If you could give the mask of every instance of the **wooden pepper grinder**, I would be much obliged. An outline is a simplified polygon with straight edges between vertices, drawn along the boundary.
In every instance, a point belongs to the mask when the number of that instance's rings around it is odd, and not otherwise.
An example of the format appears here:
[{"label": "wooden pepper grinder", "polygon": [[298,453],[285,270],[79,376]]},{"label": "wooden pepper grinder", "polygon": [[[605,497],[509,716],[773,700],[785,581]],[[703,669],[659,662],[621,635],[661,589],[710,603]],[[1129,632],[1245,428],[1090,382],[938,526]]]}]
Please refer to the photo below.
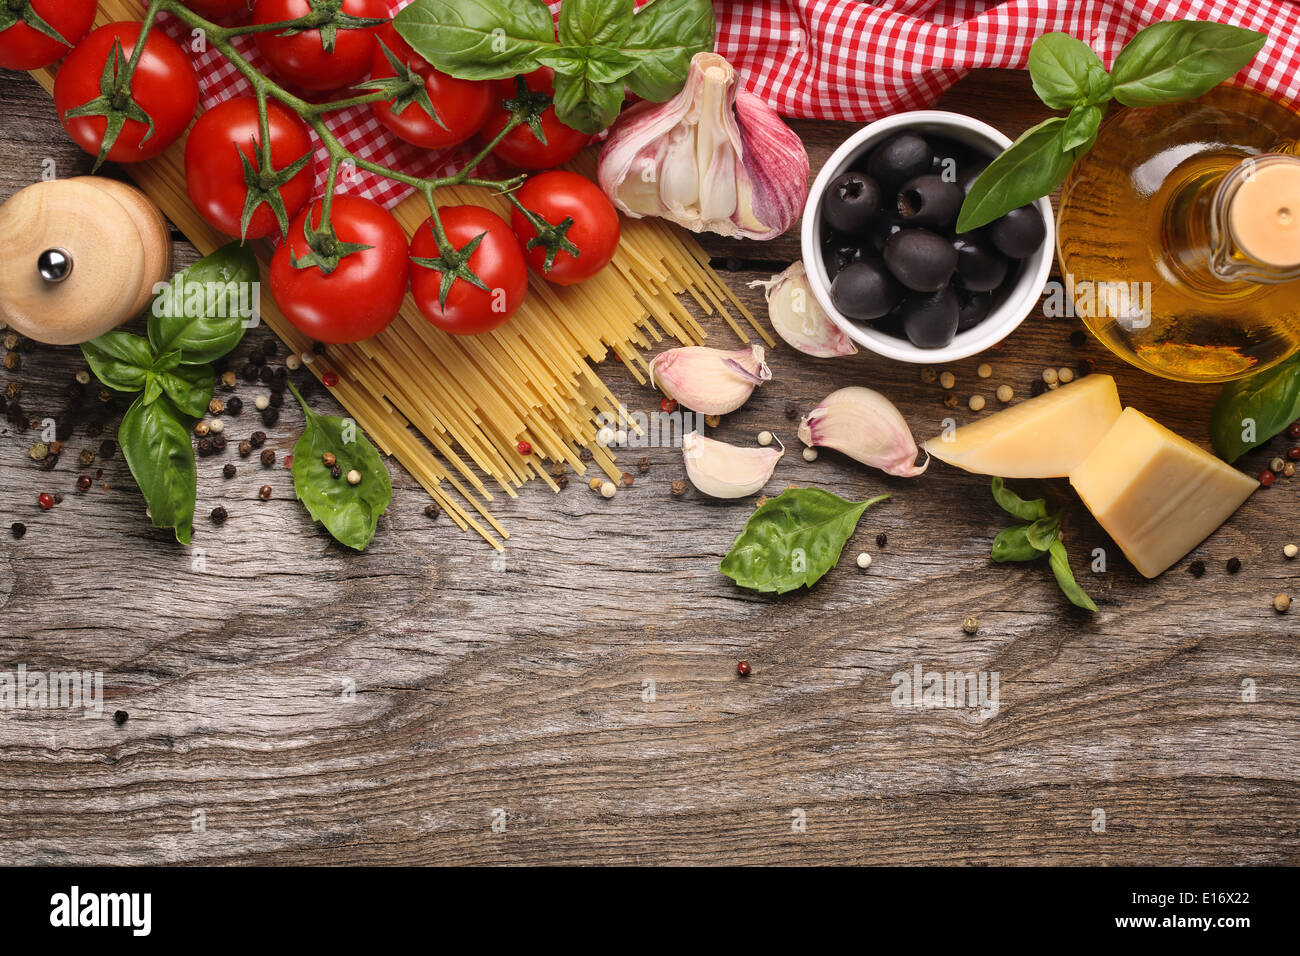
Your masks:
[{"label": "wooden pepper grinder", "polygon": [[135,188],[115,180],[99,177],[81,177],[35,183],[17,193],[0,207],[0,318],[21,334],[51,345],[75,344],[90,340],[140,314],[151,301],[156,284],[170,278],[171,244],[165,220],[155,204]]}]

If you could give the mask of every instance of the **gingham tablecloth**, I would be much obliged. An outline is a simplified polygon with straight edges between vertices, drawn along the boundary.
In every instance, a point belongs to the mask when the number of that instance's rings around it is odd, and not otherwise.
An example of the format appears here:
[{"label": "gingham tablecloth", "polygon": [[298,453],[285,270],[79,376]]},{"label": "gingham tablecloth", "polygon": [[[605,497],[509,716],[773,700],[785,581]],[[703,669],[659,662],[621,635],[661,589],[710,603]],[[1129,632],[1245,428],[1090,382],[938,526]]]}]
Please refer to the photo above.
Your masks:
[{"label": "gingham tablecloth", "polygon": [[[1086,41],[1108,66],[1122,45],[1145,25],[1164,19],[1198,19],[1225,22],[1269,33],[1269,42],[1237,79],[1244,84],[1295,99],[1300,97],[1300,6],[1284,0],[887,0],[878,4],[846,0],[715,0],[718,51],[739,70],[743,83],[787,116],[863,122],[902,110],[924,107],[970,70],[977,68],[1024,68],[1032,41],[1042,33],[1060,29]],[[464,152],[433,153],[406,145],[381,126],[368,107],[345,110],[331,117],[331,128],[346,147],[368,160],[421,177],[452,170]],[[214,50],[194,55],[205,108],[249,90],[240,75]],[[391,206],[410,193],[406,187],[362,171],[346,170],[340,177],[341,189]],[[238,47],[259,69],[266,69],[250,37],[237,40]],[[163,25],[189,47],[184,25],[174,21]],[[394,13],[410,0],[388,0]],[[327,161],[323,148],[317,160]]]}]

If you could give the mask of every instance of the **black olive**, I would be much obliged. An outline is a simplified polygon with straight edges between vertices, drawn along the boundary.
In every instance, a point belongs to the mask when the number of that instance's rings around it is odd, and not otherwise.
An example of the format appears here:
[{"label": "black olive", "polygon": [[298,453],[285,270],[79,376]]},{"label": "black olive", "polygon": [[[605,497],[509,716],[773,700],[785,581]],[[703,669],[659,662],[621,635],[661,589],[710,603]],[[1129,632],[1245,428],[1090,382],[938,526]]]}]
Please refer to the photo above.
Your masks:
[{"label": "black olive", "polygon": [[1024,258],[1035,252],[1043,243],[1046,233],[1045,225],[1041,214],[1038,209],[1031,205],[1025,205],[1009,212],[989,225],[986,231],[993,244],[1005,254],[1013,258]]},{"label": "black olive", "polygon": [[934,292],[943,288],[948,282],[957,264],[957,253],[950,241],[935,233],[920,229],[905,228],[888,239],[883,252],[884,261],[890,271],[902,284],[915,291]]},{"label": "black olive", "polygon": [[992,294],[988,292],[964,292],[959,294],[959,318],[957,332],[963,332],[977,325],[985,319],[991,310],[992,304]]},{"label": "black olive", "polygon": [[886,190],[896,190],[902,183],[931,169],[934,153],[928,143],[920,136],[911,132],[901,132],[890,137],[875,147],[868,156],[865,170]]},{"label": "black olive", "polygon": [[905,333],[912,344],[920,348],[940,348],[948,345],[956,334],[959,320],[959,305],[957,293],[949,287],[932,294],[908,296],[902,307],[902,313]]},{"label": "black olive", "polygon": [[971,292],[986,292],[997,288],[1006,276],[1008,265],[1006,257],[985,237],[977,233],[968,233],[957,236],[953,243],[957,253],[956,279],[963,288]]},{"label": "black olive", "polygon": [[833,279],[848,265],[861,259],[864,254],[863,246],[857,241],[836,233],[830,233],[825,236],[822,244],[823,260],[828,278]]},{"label": "black olive", "polygon": [[973,184],[989,165],[989,159],[982,158],[962,164],[957,172],[956,183],[962,190],[964,194],[969,192]]},{"label": "black olive", "polygon": [[889,312],[899,300],[903,291],[880,260],[870,259],[851,263],[835,278],[831,288],[831,297],[838,311],[850,319],[867,321],[879,318]]},{"label": "black olive", "polygon": [[842,174],[833,181],[821,200],[823,220],[830,228],[838,232],[853,235],[859,235],[865,232],[881,208],[881,191],[874,179],[860,172],[851,171]]},{"label": "black olive", "polygon": [[906,181],[897,196],[897,207],[900,218],[907,224],[947,230],[954,224],[965,196],[955,182],[946,181],[940,174],[928,173]]},{"label": "black olive", "polygon": [[867,235],[866,246],[878,256],[882,254],[885,245],[888,239],[904,227],[891,215],[880,215],[874,222]]}]

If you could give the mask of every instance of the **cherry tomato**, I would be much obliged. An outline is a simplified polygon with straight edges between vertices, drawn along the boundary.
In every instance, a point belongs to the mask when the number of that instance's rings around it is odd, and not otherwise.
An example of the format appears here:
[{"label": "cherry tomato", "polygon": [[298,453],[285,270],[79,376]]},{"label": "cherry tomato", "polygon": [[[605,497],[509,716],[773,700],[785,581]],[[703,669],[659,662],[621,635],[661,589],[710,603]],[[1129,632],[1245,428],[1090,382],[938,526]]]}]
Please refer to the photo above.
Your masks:
[{"label": "cherry tomato", "polygon": [[[187,53],[159,30],[150,31],[130,85],[133,100],[154,121],[152,136],[146,123],[128,118],[107,154],[107,160],[126,163],[154,158],[178,139],[190,123],[198,103],[199,90],[195,72]],[[105,116],[68,117],[67,112],[101,97],[100,79],[118,41],[125,62],[130,60],[142,25],[136,22],[113,22],[96,29],[67,56],[57,74],[54,89],[55,104],[61,120],[70,137],[91,154],[99,154],[107,123]]]},{"label": "cherry tomato", "polygon": [[[185,172],[188,195],[198,212],[216,229],[235,237],[241,236],[241,221],[249,191],[240,152],[247,158],[254,170],[258,170],[261,138],[256,97],[244,96],[228,100],[205,112],[196,122],[188,138],[185,153]],[[281,172],[312,151],[313,145],[305,123],[294,113],[274,99],[267,102],[273,170]],[[310,198],[314,182],[313,162],[309,159],[306,166],[279,187],[287,218],[293,219]],[[277,232],[280,226],[271,206],[263,200],[253,211],[244,238],[260,238]]]},{"label": "cherry tomato", "polygon": [[[363,78],[369,69],[375,44],[373,28],[337,30],[333,52],[325,52],[319,30],[307,30],[287,37],[271,32],[255,34],[257,47],[278,75],[306,90],[332,90],[352,85]],[[297,19],[312,12],[310,0],[255,0],[252,18],[256,25]],[[341,12],[360,17],[390,18],[386,0],[342,0]]]},{"label": "cherry tomato", "polygon": [[249,13],[253,0],[182,0],[186,6],[201,16],[210,19],[223,19]]},{"label": "cherry tomato", "polygon": [[[491,111],[495,101],[492,83],[456,79],[434,69],[402,39],[391,24],[386,24],[377,31],[377,39],[398,59],[424,78],[425,89],[442,126],[417,103],[411,103],[400,113],[394,113],[391,103],[383,102],[374,104],[375,116],[405,142],[431,149],[447,148],[465,141],[480,129]],[[397,75],[380,44],[376,42],[371,71],[373,79]]]},{"label": "cherry tomato", "polygon": [[300,258],[310,252],[303,230],[309,214],[314,228],[320,225],[321,203],[318,199],[297,216],[291,225],[289,238],[275,250],[270,269],[271,294],[286,317],[303,333],[322,343],[334,344],[358,342],[382,332],[399,312],[406,290],[408,274],[407,237],[395,218],[379,205],[365,198],[335,195],[330,218],[339,242],[364,244],[371,247],[342,257],[334,270],[327,275],[314,265],[299,269],[292,264],[291,254]]},{"label": "cherry tomato", "polygon": [[511,225],[530,267],[553,283],[568,285],[587,279],[599,271],[609,262],[617,248],[620,234],[620,225],[617,211],[599,187],[583,176],[563,170],[555,170],[530,177],[515,195],[523,206],[553,226],[559,227],[568,218],[573,222],[564,232],[564,237],[579,250],[577,257],[561,248],[556,251],[551,269],[544,268],[548,249],[541,243],[529,249],[528,243],[537,236],[537,230],[517,208],[512,210]]},{"label": "cherry tomato", "polygon": [[[439,212],[448,239],[457,250],[462,250],[478,236],[483,237],[466,264],[488,288],[483,290],[458,276],[451,285],[444,309],[440,304],[441,272],[412,262],[411,284],[414,300],[427,319],[441,330],[456,334],[476,334],[489,331],[503,324],[522,304],[527,288],[527,265],[508,224],[501,217],[482,207],[471,205],[443,207]],[[425,221],[416,232],[410,246],[411,258],[434,259],[440,257],[431,219]]]},{"label": "cherry tomato", "polygon": [[[0,34],[0,68],[16,70],[35,70],[49,65],[64,55],[87,34],[93,21],[96,10],[96,0],[31,0],[16,10],[11,3],[9,12],[17,17],[15,22]],[[62,43],[29,24],[29,18],[41,21],[68,42]]]},{"label": "cherry tomato", "polygon": [[[529,170],[549,169],[567,162],[579,153],[588,142],[589,136],[561,123],[556,116],[554,105],[545,108],[540,121],[547,143],[541,143],[527,123],[511,130],[493,150],[494,154],[507,163]],[[514,79],[495,81],[496,106],[482,129],[484,141],[489,141],[505,127],[511,115],[500,102],[516,95],[517,85]],[[525,75],[526,86],[530,91],[554,94],[554,71],[546,66]]]}]

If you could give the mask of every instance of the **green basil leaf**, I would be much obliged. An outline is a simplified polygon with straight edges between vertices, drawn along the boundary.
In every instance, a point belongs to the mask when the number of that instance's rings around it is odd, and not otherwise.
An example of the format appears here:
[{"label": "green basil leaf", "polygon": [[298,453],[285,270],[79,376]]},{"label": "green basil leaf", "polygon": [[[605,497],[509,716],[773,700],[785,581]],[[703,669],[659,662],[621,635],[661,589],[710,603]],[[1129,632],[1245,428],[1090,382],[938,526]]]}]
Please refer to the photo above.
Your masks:
[{"label": "green basil leaf", "polygon": [[1006,487],[1004,481],[1001,477],[993,477],[991,484],[993,497],[999,506],[1009,513],[1025,522],[1033,522],[1046,517],[1048,513],[1045,500],[1041,498],[1029,500],[1024,499]]},{"label": "green basil leaf", "polygon": [[1247,451],[1264,443],[1284,430],[1300,416],[1300,356],[1296,356],[1253,376],[1228,383],[1221,392],[1211,414],[1211,438],[1216,453],[1227,462],[1233,462]]},{"label": "green basil leaf", "polygon": [[1059,511],[1054,515],[1041,518],[1035,521],[1027,527],[1025,533],[1027,542],[1039,551],[1044,552],[1048,551],[1053,544],[1059,540],[1058,532],[1064,517],[1064,511]]},{"label": "green basil leaf", "polygon": [[477,80],[506,78],[530,72],[540,65],[538,57],[556,47],[555,24],[549,9],[542,0],[415,0],[397,15],[394,21],[398,34],[437,69],[459,78]]},{"label": "green basil leaf", "polygon": [[1062,149],[1075,150],[1083,146],[1085,151],[1090,148],[1097,135],[1103,115],[1102,109],[1095,105],[1082,105],[1073,108],[1067,118],[1061,134]]},{"label": "green basil leaf", "polygon": [[1061,135],[1067,121],[1065,117],[1052,117],[1026,131],[982,172],[973,184],[963,203],[956,227],[958,233],[967,232],[985,225],[1013,210],[1047,195],[1063,181],[1077,154],[1063,149]]},{"label": "green basil leaf", "polygon": [[102,384],[115,390],[127,392],[140,391],[145,385],[147,373],[154,365],[154,354],[147,339],[119,329],[114,329],[96,338],[81,344],[81,350],[91,370]]},{"label": "green basil leaf", "polygon": [[559,13],[558,24],[560,43],[568,45],[617,47],[625,40],[631,31],[634,12],[634,0],[564,0]]},{"label": "green basil leaf", "polygon": [[[296,496],[339,543],[358,551],[364,550],[373,538],[379,517],[386,511],[392,496],[391,479],[381,456],[353,420],[320,415],[309,409],[296,389],[290,386],[304,413],[306,422],[303,434],[294,447],[292,471]],[[361,481],[354,486],[343,477],[334,478],[321,459],[326,452],[334,454],[344,477],[351,469],[361,473]]]},{"label": "green basil leaf", "polygon": [[696,53],[712,49],[714,36],[714,15],[711,0],[654,0],[634,16],[630,33],[623,44],[623,52],[638,58],[638,67],[627,77],[627,84],[635,94],[650,101],[663,102],[680,92],[684,84],[691,59]]},{"label": "green basil leaf", "polygon": [[851,502],[817,488],[790,489],[759,507],[749,519],[744,529],[720,564],[720,571],[743,587],[763,592],[787,593],[801,586],[811,586],[833,567],[867,507],[891,497],[884,494],[863,502]]},{"label": "green basil leaf", "polygon": [[183,544],[190,544],[196,493],[196,472],[189,430],[179,411],[165,396],[147,404],[142,395],[128,409],[118,430],[118,440],[130,469],[145,498],[154,527],[175,529],[176,540]]},{"label": "green basil leaf", "polygon": [[1041,556],[1045,551],[1030,543],[1027,536],[1029,525],[1023,524],[1006,528],[996,536],[992,544],[991,555],[994,561],[1001,563],[1031,561]]},{"label": "green basil leaf", "polygon": [[202,417],[206,412],[212,396],[215,372],[211,364],[199,366],[183,365],[172,370],[155,373],[159,384],[180,411],[194,418]]},{"label": "green basil leaf", "polygon": [[[559,74],[576,77],[588,76],[590,80],[599,83],[611,83],[621,80],[634,70],[638,63],[636,59],[616,51],[597,48],[557,47],[554,51],[540,56],[539,60],[544,66],[549,66]],[[619,89],[621,93],[623,88],[621,83]]]},{"label": "green basil leaf", "polygon": [[1144,107],[1194,98],[1233,76],[1251,62],[1268,39],[1265,34],[1221,23],[1190,20],[1158,22],[1138,32],[1116,57],[1111,73],[1115,98],[1127,106]]},{"label": "green basil leaf", "polygon": [[1041,35],[1031,46],[1028,63],[1033,88],[1044,104],[1054,109],[1070,109],[1077,106],[1102,103],[1111,98],[1111,80],[1097,54],[1085,43],[1065,33],[1052,32]]},{"label": "green basil leaf", "polygon": [[1097,606],[1078,584],[1070,567],[1064,544],[1058,539],[1053,541],[1048,552],[1049,563],[1061,590],[1072,604],[1092,612],[1098,612]]},{"label": "green basil leaf", "polygon": [[588,72],[578,77],[556,72],[554,102],[557,118],[564,124],[585,133],[594,134],[609,127],[617,118],[625,96],[624,85],[621,79],[601,82]]},{"label": "green basil leaf", "polygon": [[258,264],[251,246],[233,242],[201,259],[175,276],[154,301],[148,316],[148,338],[157,354],[179,352],[181,363],[203,365],[227,354],[238,345],[251,321],[255,301],[253,293],[259,280]]}]

